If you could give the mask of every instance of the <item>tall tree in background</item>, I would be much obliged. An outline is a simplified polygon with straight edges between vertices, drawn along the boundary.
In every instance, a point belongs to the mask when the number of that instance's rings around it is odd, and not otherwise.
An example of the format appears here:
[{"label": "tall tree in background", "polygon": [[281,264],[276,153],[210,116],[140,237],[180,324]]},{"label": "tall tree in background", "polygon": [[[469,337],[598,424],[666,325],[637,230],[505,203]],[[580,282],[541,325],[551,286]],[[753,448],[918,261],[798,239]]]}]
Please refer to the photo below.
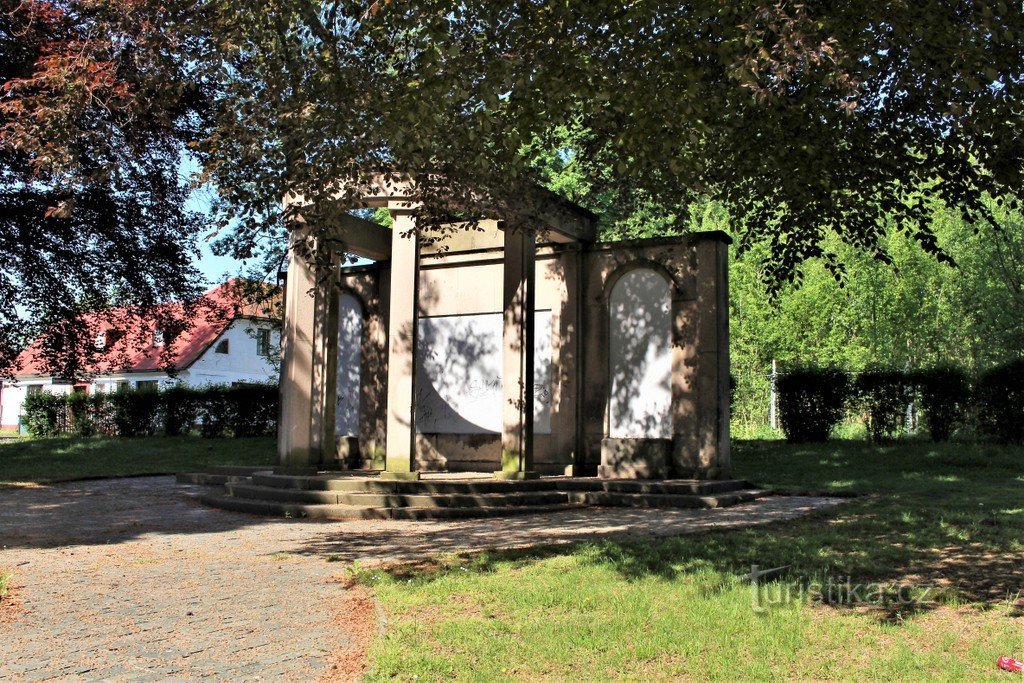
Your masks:
[{"label": "tall tree in background", "polygon": [[[127,306],[165,318],[169,309],[181,313],[176,320],[154,320],[167,334],[188,324],[187,309],[155,308],[158,302],[193,299],[201,282],[192,265],[200,217],[185,208],[189,190],[179,173],[185,145],[204,134],[206,108],[200,87],[187,69],[190,51],[186,33],[174,28],[181,15],[171,3],[151,4],[135,0],[0,0],[0,300],[0,373],[12,372],[11,362],[28,339],[42,334],[46,353],[43,360],[55,375],[74,377],[95,350],[95,329],[82,324],[81,312]],[[151,329],[135,331],[141,344],[152,343]]]}]

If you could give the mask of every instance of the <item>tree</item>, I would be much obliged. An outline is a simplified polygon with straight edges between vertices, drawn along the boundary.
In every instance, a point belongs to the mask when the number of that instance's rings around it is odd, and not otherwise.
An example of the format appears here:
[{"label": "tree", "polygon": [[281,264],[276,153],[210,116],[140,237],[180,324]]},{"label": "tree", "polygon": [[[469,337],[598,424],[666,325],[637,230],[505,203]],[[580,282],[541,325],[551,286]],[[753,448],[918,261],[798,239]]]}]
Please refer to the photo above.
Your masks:
[{"label": "tree", "polygon": [[[186,145],[204,135],[206,105],[201,86],[188,72],[188,50],[173,26],[181,17],[171,5],[151,6],[136,0],[0,0],[0,289],[0,297],[7,303],[0,311],[0,375],[18,370],[11,364],[29,339],[42,336],[46,365],[54,375],[75,377],[97,349],[93,341],[103,316],[81,316],[84,311],[101,311],[130,306],[134,312],[148,311],[167,336],[167,353],[173,348],[172,332],[187,326],[191,302],[170,319],[157,304],[169,300],[193,302],[200,282],[192,263],[201,217],[187,209],[189,187],[178,175]],[[144,329],[128,330],[142,346],[152,344],[152,329],[148,323]]]},{"label": "tree", "polygon": [[976,219],[989,215],[983,197],[1013,194],[1022,180],[1021,89],[1024,85],[1024,13],[1018,3],[963,2],[959,0],[776,3],[772,0],[679,3],[650,0],[571,2],[454,2],[450,0],[305,3],[243,0],[208,4],[220,40],[204,64],[226,88],[216,132],[203,147],[203,161],[240,230],[243,249],[278,222],[280,197],[293,192],[309,201],[301,210],[316,223],[329,222],[332,212],[357,207],[359,195],[381,174],[399,172],[416,181],[426,225],[437,225],[454,213],[505,211],[508,219],[529,215],[530,186],[570,130],[575,171],[590,196],[666,208],[680,230],[689,219],[685,207],[699,194],[719,199],[736,220],[742,248],[765,241],[765,275],[775,284],[798,277],[803,261],[819,257],[834,275],[843,268],[830,244],[847,245],[885,262],[883,236],[891,223],[941,260],[946,258],[928,224],[930,196]]}]

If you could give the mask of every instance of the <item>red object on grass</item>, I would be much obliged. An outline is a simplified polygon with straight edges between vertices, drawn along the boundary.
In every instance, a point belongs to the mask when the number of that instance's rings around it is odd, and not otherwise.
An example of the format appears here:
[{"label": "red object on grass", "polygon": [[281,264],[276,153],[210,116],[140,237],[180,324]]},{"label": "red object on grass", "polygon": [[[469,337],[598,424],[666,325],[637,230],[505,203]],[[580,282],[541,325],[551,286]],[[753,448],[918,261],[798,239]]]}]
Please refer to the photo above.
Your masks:
[{"label": "red object on grass", "polygon": [[1018,672],[1024,672],[1024,662],[1016,660],[1010,657],[998,657],[997,664],[999,668],[1007,671]]}]

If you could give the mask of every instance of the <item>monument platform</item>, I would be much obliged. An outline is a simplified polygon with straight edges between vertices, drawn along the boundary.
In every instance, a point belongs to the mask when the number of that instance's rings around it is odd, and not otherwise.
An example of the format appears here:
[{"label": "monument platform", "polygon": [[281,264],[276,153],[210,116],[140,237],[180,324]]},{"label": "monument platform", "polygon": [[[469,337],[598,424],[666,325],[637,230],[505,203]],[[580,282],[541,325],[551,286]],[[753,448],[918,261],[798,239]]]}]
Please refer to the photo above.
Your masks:
[{"label": "monument platform", "polygon": [[178,483],[206,485],[210,489],[200,497],[202,502],[213,507],[240,512],[296,518],[339,520],[364,519],[439,519],[500,516],[550,512],[592,506],[656,508],[716,508],[748,502],[771,493],[740,480],[700,480],[678,479],[649,480],[554,476],[528,480],[496,480],[488,473],[426,472],[416,481],[387,480],[379,477],[380,473],[364,471],[293,474],[277,473],[272,469],[216,468],[207,472],[178,475]]}]

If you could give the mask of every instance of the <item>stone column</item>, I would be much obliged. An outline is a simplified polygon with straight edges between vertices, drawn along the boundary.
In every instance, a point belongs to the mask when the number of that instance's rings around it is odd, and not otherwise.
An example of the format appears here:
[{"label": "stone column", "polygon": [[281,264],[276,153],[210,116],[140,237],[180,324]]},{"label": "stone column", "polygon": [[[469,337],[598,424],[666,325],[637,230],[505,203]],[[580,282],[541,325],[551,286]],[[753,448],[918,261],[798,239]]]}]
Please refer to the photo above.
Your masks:
[{"label": "stone column", "polygon": [[333,460],[334,416],[334,398],[336,378],[336,349],[338,329],[336,279],[334,270],[337,265],[337,256],[330,257],[328,272],[320,272],[310,261],[310,248],[315,249],[308,241],[308,227],[296,226],[290,234],[288,279],[285,288],[284,321],[282,333],[282,360],[280,382],[281,399],[278,444],[279,463],[285,468],[318,468],[326,459]]},{"label": "stone column", "polygon": [[504,242],[503,310],[504,314],[503,339],[503,398],[502,469],[494,473],[497,478],[522,479],[535,477],[533,461],[535,295],[535,265],[536,235],[531,231],[504,229]]},{"label": "stone column", "polygon": [[415,464],[416,447],[415,408],[416,352],[418,340],[418,304],[420,252],[418,235],[411,232],[415,227],[415,218],[409,210],[392,211],[393,218],[390,287],[387,406],[386,469],[381,477],[397,479],[419,479]]},{"label": "stone column", "polygon": [[675,472],[677,476],[691,476],[699,478],[726,478],[730,473],[729,413],[728,284],[727,280],[728,244],[720,239],[702,239],[692,244],[696,257],[695,300],[679,302],[676,307],[677,340],[673,373],[673,387],[675,411]]}]

